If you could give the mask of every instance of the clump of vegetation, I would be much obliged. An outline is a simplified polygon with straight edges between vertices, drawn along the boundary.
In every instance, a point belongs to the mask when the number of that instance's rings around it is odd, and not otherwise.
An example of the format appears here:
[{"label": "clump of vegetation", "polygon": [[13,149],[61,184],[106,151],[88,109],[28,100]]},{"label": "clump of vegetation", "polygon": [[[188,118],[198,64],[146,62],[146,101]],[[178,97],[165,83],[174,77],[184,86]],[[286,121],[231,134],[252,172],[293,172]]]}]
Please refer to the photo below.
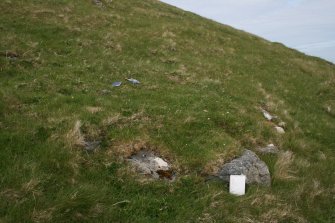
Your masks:
[{"label": "clump of vegetation", "polygon": [[[5,0],[0,2],[0,158],[0,222],[13,222],[229,222],[334,222],[334,149],[335,143],[334,98],[335,65],[320,59],[308,56],[283,46],[211,21],[153,0],[78,1],[74,0]],[[269,167],[272,177],[271,189],[250,185],[244,197],[234,197],[228,194],[227,185],[214,181],[206,181],[203,175],[215,173],[219,166],[240,155],[244,148],[254,149],[272,143],[282,151],[278,155],[260,155]],[[130,148],[140,142],[157,145],[160,154],[170,158],[178,168],[178,177],[174,182],[140,180],[124,160]],[[285,134],[278,134],[271,123],[265,119],[259,108],[263,108],[277,115],[285,125]],[[133,77],[140,81],[140,85],[124,84],[114,88],[111,83]],[[81,148],[88,143],[99,142],[99,148],[90,153]]]}]

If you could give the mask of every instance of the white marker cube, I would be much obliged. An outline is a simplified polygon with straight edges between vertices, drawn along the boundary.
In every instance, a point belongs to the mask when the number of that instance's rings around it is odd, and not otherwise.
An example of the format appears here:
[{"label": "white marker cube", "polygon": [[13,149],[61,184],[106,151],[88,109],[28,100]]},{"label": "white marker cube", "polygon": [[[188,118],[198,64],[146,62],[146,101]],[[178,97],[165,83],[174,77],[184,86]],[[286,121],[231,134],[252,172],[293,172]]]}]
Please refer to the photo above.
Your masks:
[{"label": "white marker cube", "polygon": [[245,194],[245,188],[246,176],[244,175],[230,175],[230,182],[229,191],[230,193],[235,195],[240,196]]}]

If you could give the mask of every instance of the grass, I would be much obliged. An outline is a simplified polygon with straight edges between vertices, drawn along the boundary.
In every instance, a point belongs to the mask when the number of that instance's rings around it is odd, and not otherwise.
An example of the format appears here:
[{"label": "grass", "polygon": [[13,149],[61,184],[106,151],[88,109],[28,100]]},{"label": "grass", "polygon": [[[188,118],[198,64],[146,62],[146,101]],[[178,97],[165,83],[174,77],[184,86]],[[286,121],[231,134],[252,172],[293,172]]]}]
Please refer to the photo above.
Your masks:
[{"label": "grass", "polygon": [[[153,0],[138,1],[132,0],[103,1],[105,7],[99,7],[88,1],[63,0],[59,1],[21,0],[5,0],[0,3],[0,146],[0,173],[0,222],[334,222],[334,174],[335,122],[334,117],[335,65],[320,59],[308,56],[277,43],[272,43],[247,33],[211,21]],[[279,156],[259,155],[269,166],[272,177],[272,188],[249,186],[245,197],[229,196],[227,185],[220,182],[205,181],[204,174],[215,172],[221,164],[239,155],[244,148],[254,149],[272,142],[282,150]],[[172,163],[179,175],[175,182],[155,181],[140,177],[124,161],[129,153],[143,145],[156,150]],[[276,134],[272,124],[263,119],[260,106],[279,117],[287,124],[285,136]],[[88,154],[80,147],[84,140],[102,140],[100,151]],[[134,86],[125,82],[126,76],[141,80],[141,85]],[[122,86],[114,89],[110,84],[118,80],[124,81]],[[16,52],[16,56],[7,52]]]}]

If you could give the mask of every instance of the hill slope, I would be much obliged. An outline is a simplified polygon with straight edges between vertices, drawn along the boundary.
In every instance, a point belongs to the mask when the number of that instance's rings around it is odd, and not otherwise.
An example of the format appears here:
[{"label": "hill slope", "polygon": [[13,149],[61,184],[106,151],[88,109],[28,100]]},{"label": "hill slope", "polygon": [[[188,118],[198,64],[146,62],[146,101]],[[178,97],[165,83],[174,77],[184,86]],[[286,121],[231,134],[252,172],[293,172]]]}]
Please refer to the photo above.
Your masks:
[{"label": "hill slope", "polygon": [[[8,0],[0,2],[0,53],[0,173],[0,222],[9,222],[207,222],[335,222],[334,208],[335,86],[335,66],[318,58],[309,57],[283,46],[174,8],[153,0],[122,0],[104,1],[102,7],[89,1],[61,0]],[[251,185],[244,197],[234,197],[228,194],[227,185],[214,181],[205,181],[205,175],[214,173],[221,164],[239,155],[244,148],[254,149],[271,143],[277,145],[282,152],[278,155],[259,155],[269,166],[272,177],[272,186],[268,188]],[[178,173],[175,182],[154,181],[138,176],[125,161],[133,149],[144,145],[153,148],[171,162]],[[286,134],[278,135],[271,124],[263,118],[260,108],[266,109],[286,123]],[[85,152],[81,145],[85,141],[101,141],[100,149],[92,153]],[[125,82],[128,76],[142,81],[138,87]],[[112,82],[122,80],[121,87],[112,87]]]}]

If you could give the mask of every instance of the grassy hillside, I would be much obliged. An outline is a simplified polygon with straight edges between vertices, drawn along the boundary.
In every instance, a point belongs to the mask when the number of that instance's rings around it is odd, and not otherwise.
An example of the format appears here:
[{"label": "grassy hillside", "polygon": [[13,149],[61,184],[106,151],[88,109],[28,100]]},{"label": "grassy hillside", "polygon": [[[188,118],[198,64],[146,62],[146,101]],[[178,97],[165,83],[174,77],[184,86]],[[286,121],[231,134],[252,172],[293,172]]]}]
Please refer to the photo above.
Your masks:
[{"label": "grassy hillside", "polygon": [[[335,216],[335,156],[335,65],[320,59],[309,57],[291,49],[177,9],[153,0],[105,0],[102,8],[87,0],[2,0],[0,4],[0,185],[0,222],[335,222]],[[244,148],[254,149],[272,143],[276,144],[282,152],[278,155],[258,155],[268,164],[272,177],[271,188],[249,186],[245,197],[229,196],[227,184],[215,181],[206,181],[206,175],[215,173],[220,165],[241,154]],[[155,150],[172,163],[177,172],[177,179],[173,182],[151,180],[134,172],[124,159],[135,149],[144,145]],[[280,117],[287,125],[285,135],[278,135],[272,125],[262,117],[261,107]],[[93,153],[85,152],[79,144],[82,140],[102,141],[100,149]],[[138,87],[125,82],[125,77],[132,77],[142,81]],[[119,80],[124,81],[122,87],[112,87],[112,83]]]}]

